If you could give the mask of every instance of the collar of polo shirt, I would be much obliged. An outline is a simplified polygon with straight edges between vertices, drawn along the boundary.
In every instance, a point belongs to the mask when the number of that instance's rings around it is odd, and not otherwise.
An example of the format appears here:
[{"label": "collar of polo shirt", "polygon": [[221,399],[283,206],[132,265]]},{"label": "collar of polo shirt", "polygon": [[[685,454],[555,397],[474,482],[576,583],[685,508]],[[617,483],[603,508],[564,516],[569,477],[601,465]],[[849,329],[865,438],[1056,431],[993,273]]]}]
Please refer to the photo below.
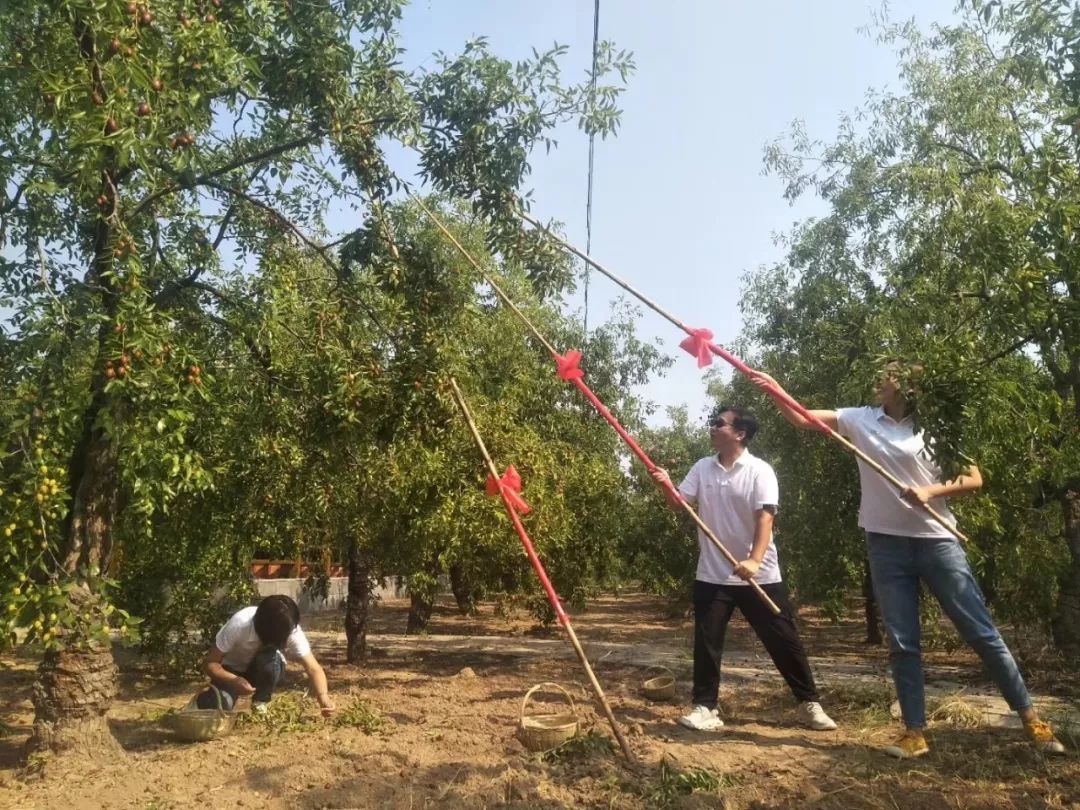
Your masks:
[{"label": "collar of polo shirt", "polygon": [[[748,461],[749,453],[748,449],[744,447],[743,450],[733,462],[732,468],[744,464]],[[715,464],[722,469],[726,469],[720,461],[719,454],[714,453],[711,457]]]},{"label": "collar of polo shirt", "polygon": [[899,420],[892,419],[885,411],[884,406],[876,406],[874,413],[876,421],[881,421],[886,418],[888,418],[896,424],[901,424],[912,421],[912,417],[910,413],[906,415]]}]

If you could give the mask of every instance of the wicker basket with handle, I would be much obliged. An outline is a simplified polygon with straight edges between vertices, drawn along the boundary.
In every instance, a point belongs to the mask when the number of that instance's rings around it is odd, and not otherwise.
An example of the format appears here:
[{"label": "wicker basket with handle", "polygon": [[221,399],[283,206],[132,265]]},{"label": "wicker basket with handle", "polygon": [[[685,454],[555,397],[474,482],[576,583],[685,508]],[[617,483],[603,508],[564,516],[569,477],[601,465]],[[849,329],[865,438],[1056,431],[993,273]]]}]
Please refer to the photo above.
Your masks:
[{"label": "wicker basket with handle", "polygon": [[[579,725],[573,700],[568,691],[558,684],[549,682],[534,685],[527,693],[523,700],[519,722],[518,736],[522,743],[528,750],[536,752],[547,751],[557,747],[576,735],[579,729]],[[526,715],[528,704],[534,693],[545,688],[560,691],[569,704],[569,712],[537,714]]]},{"label": "wicker basket with handle", "polygon": [[217,708],[207,709],[197,709],[198,695],[194,696],[184,708],[175,714],[167,715],[162,722],[177,736],[188,741],[205,741],[215,739],[231,732],[235,723],[235,715],[223,708],[221,689],[214,685],[210,685],[217,699]]},{"label": "wicker basket with handle", "polygon": [[664,666],[656,665],[648,668],[645,673],[660,673],[646,679],[642,685],[642,689],[647,699],[654,701],[665,701],[674,698],[676,687],[676,679],[671,670]]}]

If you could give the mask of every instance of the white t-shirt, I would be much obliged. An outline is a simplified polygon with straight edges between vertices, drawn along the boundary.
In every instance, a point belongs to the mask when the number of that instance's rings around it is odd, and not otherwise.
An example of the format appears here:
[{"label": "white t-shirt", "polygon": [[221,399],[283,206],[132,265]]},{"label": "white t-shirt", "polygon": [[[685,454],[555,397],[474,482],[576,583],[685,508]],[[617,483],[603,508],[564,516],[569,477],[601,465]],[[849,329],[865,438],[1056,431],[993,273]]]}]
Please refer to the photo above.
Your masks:
[{"label": "white t-shirt", "polygon": [[[753,545],[756,523],[755,513],[767,506],[778,507],[778,483],[775,473],[769,464],[744,450],[728,470],[721,465],[716,455],[701,459],[692,467],[679,487],[680,493],[689,500],[696,501],[697,513],[732,555],[739,561],[749,558]],[[735,575],[731,566],[707,536],[699,529],[699,555],[696,579],[713,584],[748,585],[746,581]],[[754,578],[760,585],[781,582],[776,548],[772,536],[758,572]]]},{"label": "white t-shirt", "polygon": [[[235,613],[218,632],[215,641],[215,645],[223,654],[222,665],[241,672],[247,670],[256,654],[264,645],[255,631],[254,618],[257,607],[251,606],[242,609]],[[311,647],[301,628],[297,626],[288,637],[284,651],[286,659],[300,660],[311,653]]]},{"label": "white t-shirt", "polygon": [[[927,450],[922,431],[915,433],[912,419],[908,416],[898,422],[887,415],[882,407],[865,406],[839,409],[836,413],[839,431],[869,457],[878,463],[900,481],[910,486],[923,486],[941,483],[941,471]],[[861,495],[858,524],[866,531],[899,536],[935,538],[953,536],[923,509],[905,502],[894,487],[864,462],[858,460]],[[944,498],[933,498],[928,503],[950,523],[956,524]]]}]

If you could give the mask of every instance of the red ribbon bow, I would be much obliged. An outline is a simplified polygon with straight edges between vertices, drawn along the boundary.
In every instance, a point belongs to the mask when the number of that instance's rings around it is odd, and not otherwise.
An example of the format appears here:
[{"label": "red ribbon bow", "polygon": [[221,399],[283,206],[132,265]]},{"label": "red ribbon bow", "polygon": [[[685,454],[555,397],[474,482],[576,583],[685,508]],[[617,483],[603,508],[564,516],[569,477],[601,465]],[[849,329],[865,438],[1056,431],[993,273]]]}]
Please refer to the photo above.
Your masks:
[{"label": "red ribbon bow", "polygon": [[504,492],[515,511],[521,514],[527,514],[532,510],[520,495],[522,484],[520,476],[513,465],[509,465],[501,478],[497,479],[489,473],[486,483],[486,494],[491,497]]},{"label": "red ribbon bow", "polygon": [[697,366],[701,368],[712,364],[712,352],[709,345],[713,338],[713,333],[707,329],[689,329],[690,335],[680,342],[679,346],[697,359]]},{"label": "red ribbon bow", "polygon": [[585,375],[579,366],[582,356],[580,352],[575,350],[570,350],[564,355],[555,355],[555,360],[557,367],[557,373],[560,378],[565,381],[570,381],[576,379],[580,379]]}]

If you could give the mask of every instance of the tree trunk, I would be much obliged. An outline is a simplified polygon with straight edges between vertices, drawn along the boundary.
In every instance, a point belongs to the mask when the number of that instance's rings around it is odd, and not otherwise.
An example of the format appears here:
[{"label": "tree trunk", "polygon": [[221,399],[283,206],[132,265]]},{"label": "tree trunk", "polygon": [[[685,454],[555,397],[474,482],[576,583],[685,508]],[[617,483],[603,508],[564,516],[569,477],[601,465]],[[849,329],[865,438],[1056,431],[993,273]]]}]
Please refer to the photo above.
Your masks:
[{"label": "tree trunk", "polygon": [[361,663],[366,657],[366,646],[367,624],[372,595],[373,567],[370,556],[360,549],[358,542],[354,538],[349,545],[348,589],[345,624],[347,643],[347,661],[354,664]]},{"label": "tree trunk", "polygon": [[[54,753],[72,752],[95,756],[102,752],[114,756],[121,752],[104,719],[116,692],[116,670],[110,646],[84,646],[75,644],[69,649],[48,652],[39,666],[34,692],[35,719],[33,733],[28,744],[27,753],[50,751]],[[69,466],[69,483],[72,499],[58,555],[64,573],[71,575],[80,570],[94,567],[103,572],[109,571],[113,529],[119,505],[119,487],[117,445],[99,423],[99,417],[107,406],[103,373],[94,382],[95,393],[83,416],[82,433],[73,450]],[[70,593],[71,601],[82,602],[94,614],[98,610],[91,595],[78,588]]]},{"label": "tree trunk", "polygon": [[411,601],[406,630],[406,635],[421,633],[426,630],[433,610],[434,600],[433,595],[413,592],[410,596]]},{"label": "tree trunk", "polygon": [[110,645],[94,644],[80,649],[47,652],[38,668],[38,678],[34,685],[32,699],[35,710],[33,733],[27,744],[27,752],[75,753],[97,759],[112,759],[123,753],[107,725],[106,714],[117,691],[117,672]]},{"label": "tree trunk", "polygon": [[516,568],[509,568],[509,567],[500,572],[500,586],[503,592],[509,595],[515,594],[519,591],[521,582],[520,571]]},{"label": "tree trunk", "polygon": [[[56,553],[61,573],[71,576],[81,569],[94,567],[108,573],[114,526],[119,504],[118,448],[99,418],[113,406],[105,389],[107,381],[103,364],[118,309],[118,290],[114,267],[114,218],[89,212],[88,222],[92,222],[92,258],[84,279],[88,289],[100,290],[101,314],[90,400],[82,418],[81,432],[68,463],[68,485],[71,503]],[[34,730],[28,744],[28,753],[51,751],[114,756],[121,750],[108,729],[105,717],[117,690],[117,673],[110,646],[78,643],[67,649],[48,651],[39,666],[33,699],[35,710]],[[95,90],[106,93],[95,49],[95,34],[89,23],[80,16],[74,20],[74,34]],[[112,209],[117,203],[118,174],[115,150],[107,146],[104,155],[106,168],[101,171],[100,190]],[[69,596],[95,613],[94,597],[78,587]]]},{"label": "tree trunk", "polygon": [[1065,538],[1069,553],[1069,560],[1066,568],[1060,576],[1060,587],[1056,614],[1052,623],[1053,638],[1058,649],[1069,657],[1080,659],[1080,492],[1068,491],[1062,499]]},{"label": "tree trunk", "polygon": [[96,422],[106,406],[104,390],[98,390],[83,416],[83,433],[74,449],[69,466],[69,486],[72,493],[72,505],[65,524],[65,544],[61,558],[64,570],[68,573],[93,566],[103,571],[107,571],[112,549],[112,530],[117,511],[119,492],[116,444]]},{"label": "tree trunk", "polygon": [[439,589],[439,577],[442,571],[441,566],[435,559],[424,564],[417,575],[410,575],[408,582],[410,593],[410,608],[406,630],[406,634],[422,633],[426,631],[433,611],[435,599]]},{"label": "tree trunk", "polygon": [[449,573],[451,582],[451,588],[461,615],[475,615],[477,611],[476,605],[478,597],[477,590],[470,585],[464,572],[463,567],[459,564],[455,564],[450,567]]},{"label": "tree trunk", "polygon": [[868,563],[864,562],[863,594],[864,598],[866,641],[867,645],[881,645],[883,641],[876,600],[872,585],[872,580]]}]

